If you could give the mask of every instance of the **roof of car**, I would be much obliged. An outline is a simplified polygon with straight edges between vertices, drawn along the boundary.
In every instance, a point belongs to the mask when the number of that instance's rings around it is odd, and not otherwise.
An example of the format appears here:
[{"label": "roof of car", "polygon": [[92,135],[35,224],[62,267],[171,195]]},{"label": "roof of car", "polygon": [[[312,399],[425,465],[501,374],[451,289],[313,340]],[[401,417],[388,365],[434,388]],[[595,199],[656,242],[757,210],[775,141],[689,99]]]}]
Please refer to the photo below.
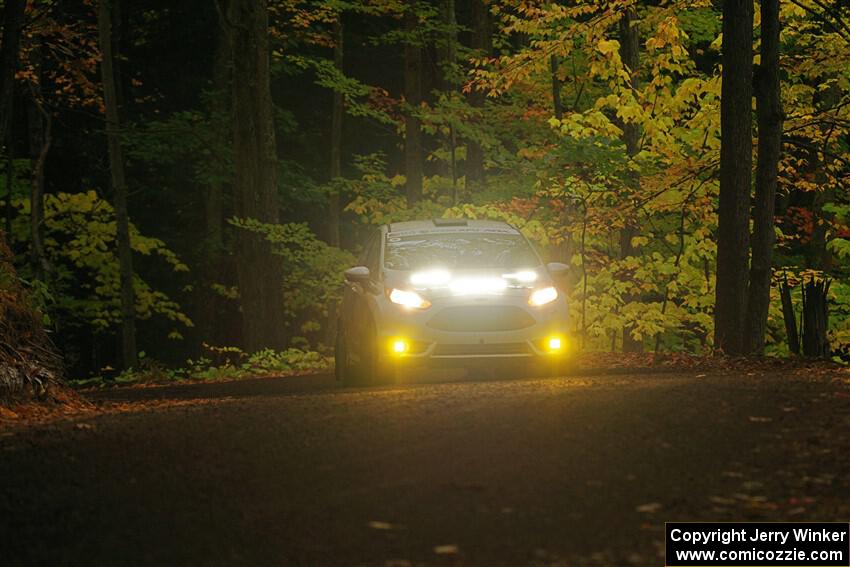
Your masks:
[{"label": "roof of car", "polygon": [[519,231],[504,221],[482,220],[452,219],[434,219],[430,220],[409,221],[392,223],[387,226],[388,233],[395,236],[419,234],[441,233],[484,232],[510,234],[519,234]]}]

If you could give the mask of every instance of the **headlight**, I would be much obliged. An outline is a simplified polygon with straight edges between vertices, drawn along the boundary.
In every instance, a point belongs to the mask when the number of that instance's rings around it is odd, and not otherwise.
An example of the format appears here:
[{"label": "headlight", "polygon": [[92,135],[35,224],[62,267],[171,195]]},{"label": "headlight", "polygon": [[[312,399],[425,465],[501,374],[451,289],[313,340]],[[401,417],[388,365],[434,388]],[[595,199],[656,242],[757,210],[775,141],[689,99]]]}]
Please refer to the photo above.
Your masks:
[{"label": "headlight", "polygon": [[472,295],[493,295],[503,293],[507,288],[507,282],[502,278],[497,278],[493,277],[489,278],[465,278],[452,281],[449,287],[452,293],[459,296]]},{"label": "headlight", "polygon": [[426,309],[432,304],[415,292],[397,289],[391,289],[388,294],[390,301],[401,306],[413,309]]},{"label": "headlight", "polygon": [[451,279],[451,274],[447,270],[439,269],[433,269],[425,271],[413,273],[410,277],[410,283],[415,286],[430,287],[442,286],[447,284]]},{"label": "headlight", "polygon": [[528,302],[530,306],[540,306],[548,304],[554,301],[558,298],[558,292],[556,288],[551,286],[546,288],[538,289],[531,293]]}]

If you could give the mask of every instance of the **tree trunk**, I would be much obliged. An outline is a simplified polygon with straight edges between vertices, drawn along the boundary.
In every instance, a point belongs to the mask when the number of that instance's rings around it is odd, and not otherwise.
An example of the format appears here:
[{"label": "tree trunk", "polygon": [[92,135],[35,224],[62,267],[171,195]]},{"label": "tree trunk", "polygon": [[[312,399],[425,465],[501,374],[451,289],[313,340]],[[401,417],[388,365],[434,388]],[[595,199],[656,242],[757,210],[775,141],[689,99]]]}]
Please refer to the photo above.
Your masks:
[{"label": "tree trunk", "polygon": [[127,200],[127,189],[125,177],[123,149],[120,138],[120,123],[114,62],[115,58],[112,34],[112,10],[119,0],[100,0],[99,5],[98,18],[99,40],[102,57],[101,66],[111,178],[116,219],[121,303],[121,343],[122,361],[124,368],[134,367],[137,363],[134,280]]},{"label": "tree trunk", "polygon": [[803,282],[802,287],[803,306],[802,329],[802,350],[804,356],[815,358],[830,358],[830,348],[827,334],[828,328],[828,293],[831,281],[825,279],[819,280],[812,279]]},{"label": "tree trunk", "polygon": [[421,87],[422,63],[422,51],[418,37],[418,20],[415,9],[415,3],[409,2],[404,17],[404,25],[407,36],[405,47],[405,63],[404,82],[405,98],[408,106],[405,116],[405,142],[404,146],[407,202],[410,206],[422,198],[423,174],[423,157],[421,125],[417,115],[422,99]]},{"label": "tree trunk", "polygon": [[792,286],[788,285],[787,276],[784,281],[780,284],[780,291],[782,306],[784,324],[785,324],[787,340],[790,352],[795,355],[800,355],[800,345],[795,312],[793,306],[791,295]]},{"label": "tree trunk", "polygon": [[744,318],[746,311],[749,239],[749,207],[752,173],[752,70],[753,0],[727,0],[723,4],[722,49],[721,130],[720,184],[715,319],[715,347],[729,355],[741,355],[744,351]]},{"label": "tree trunk", "polygon": [[[217,147],[226,148],[229,132],[226,123],[223,119],[230,111],[228,102],[231,86],[231,70],[229,34],[221,26],[218,31],[213,71],[213,83],[216,93],[211,106],[215,123],[215,130],[214,134]],[[208,251],[211,267],[215,265],[218,271],[221,266],[220,262],[224,251],[224,184],[220,179],[216,179],[208,187],[205,202],[205,220]],[[220,0],[223,4],[227,0]]]},{"label": "tree trunk", "polygon": [[[249,218],[272,224],[279,222],[279,202],[277,181],[278,163],[271,96],[267,0],[232,0],[230,8],[231,56],[233,68],[233,118],[235,173],[234,201],[236,217]],[[273,254],[271,244],[261,236],[239,229],[236,242],[236,261],[243,322],[243,344],[250,352],[266,348],[282,349],[285,344],[285,330],[281,324],[284,308],[282,285],[283,265],[281,258]]]},{"label": "tree trunk", "polygon": [[770,296],[774,239],[774,219],[779,159],[781,150],[782,122],[779,57],[780,39],[779,0],[761,0],[761,61],[755,77],[755,92],[757,103],[758,147],[755,186],[755,204],[753,212],[752,256],[747,307],[746,350],[750,353],[758,355],[763,354]]},{"label": "tree trunk", "polygon": [[[342,130],[343,126],[344,101],[341,91],[333,90],[333,96],[331,118],[331,137],[330,170],[331,189],[328,204],[329,212],[328,243],[333,246],[340,247],[340,195],[334,184],[337,179],[341,177]],[[334,67],[341,73],[343,72],[344,52],[344,31],[341,12],[333,25],[334,45],[333,51]]]},{"label": "tree trunk", "polygon": [[[344,109],[344,99],[341,93],[334,89],[333,93],[331,119],[330,184],[330,192],[328,196],[328,243],[332,246],[340,247],[340,223],[341,207],[340,194],[338,190],[337,180],[342,177],[341,164]],[[342,19],[343,15],[341,11],[333,25],[334,46],[333,51],[334,65],[338,72],[343,73],[344,65],[344,29]],[[337,332],[338,306],[337,302],[331,302],[328,307],[328,311],[323,332],[323,339],[326,344],[335,344]]]},{"label": "tree trunk", "polygon": [[[197,297],[196,318],[198,338],[211,344],[227,344],[232,336],[221,323],[222,315],[227,309],[226,301],[212,287],[212,283],[226,283],[232,267],[225,253],[224,232],[226,184],[219,178],[213,180],[205,187],[202,198],[204,207],[205,239],[200,271],[201,290]],[[231,89],[231,51],[224,16],[227,9],[226,0],[219,0],[220,16],[212,72],[214,93],[210,108],[214,139],[213,143],[216,148],[227,148],[230,137],[229,120]]]},{"label": "tree trunk", "polygon": [[561,96],[561,91],[562,83],[559,76],[559,61],[557,55],[554,54],[550,56],[550,65],[552,89],[553,109],[554,117],[559,120],[563,117],[563,106]]},{"label": "tree trunk", "polygon": [[31,263],[35,278],[43,281],[49,269],[45,253],[44,242],[44,216],[45,164],[52,140],[52,117],[44,108],[39,98],[40,94],[34,90],[28,102],[29,143],[32,166],[30,189],[30,211]]},{"label": "tree trunk", "polygon": [[439,88],[445,93],[455,89],[457,82],[457,72],[455,68],[457,57],[457,28],[455,0],[440,0],[440,10],[441,22],[445,29],[443,36],[437,45],[437,52],[440,74]]},{"label": "tree trunk", "polygon": [[815,180],[819,188],[815,193],[810,208],[812,216],[813,228],[810,240],[805,250],[806,265],[812,268],[828,272],[832,269],[833,261],[831,252],[827,246],[828,240],[828,230],[832,223],[833,214],[824,209],[825,206],[835,201],[835,190],[829,186],[825,187],[826,177],[824,171],[825,163],[819,159],[817,152],[812,152],[812,158]]},{"label": "tree trunk", "polygon": [[[5,178],[6,190],[4,212],[4,228],[7,235],[11,235],[13,211],[12,201],[14,194],[14,183],[15,179],[14,170],[14,142],[12,121],[9,120],[7,134],[5,138],[6,153],[5,166]],[[7,109],[10,113],[12,112],[14,96],[8,103]]]},{"label": "tree trunk", "polygon": [[[440,4],[442,25],[446,28],[441,44],[438,44],[438,54],[440,69],[440,88],[452,101],[455,97],[458,78],[457,61],[457,25],[455,0],[441,0]],[[449,121],[446,141],[449,151],[449,159],[447,175],[452,180],[452,203],[456,204],[458,200],[457,142],[456,132],[453,123]]]},{"label": "tree trunk", "polygon": [[[471,28],[471,36],[470,47],[476,51],[476,57],[485,57],[490,55],[492,51],[492,30],[491,19],[488,5],[482,0],[470,0]],[[470,139],[467,143],[467,150],[465,170],[466,189],[469,191],[482,184],[485,178],[484,157],[483,149],[478,142]],[[468,95],[469,104],[476,108],[483,108],[485,101],[485,96],[483,92],[473,89]]]},{"label": "tree trunk", "polygon": [[6,169],[7,193],[5,211],[5,229],[8,234],[11,230],[12,207],[11,203],[14,177],[13,170],[12,148],[13,138],[11,134],[12,115],[15,75],[19,54],[21,31],[25,12],[26,0],[6,0],[3,9],[4,14],[2,40],[2,47],[0,47],[0,136],[6,143]]},{"label": "tree trunk", "polygon": [[21,31],[24,19],[26,0],[5,0],[2,44],[0,51],[0,89],[0,134],[5,137],[11,118],[11,106],[14,89],[15,73],[19,54]]},{"label": "tree trunk", "polygon": [[[627,69],[631,79],[631,88],[636,89],[638,85],[639,47],[639,33],[636,25],[637,17],[635,8],[627,8],[619,21],[620,35],[620,47],[619,51],[621,59]],[[622,138],[626,148],[627,155],[632,158],[639,152],[640,132],[638,125],[632,122],[623,122],[622,127],[623,134]],[[625,218],[624,226],[620,231],[620,250],[622,259],[633,256],[635,251],[631,243],[637,231],[630,218]],[[643,341],[634,339],[632,335],[633,325],[626,325],[623,330],[622,345],[623,352],[643,352]],[[633,173],[629,173],[629,186],[631,191],[636,191],[640,183],[639,176]],[[630,294],[623,297],[625,303],[634,302],[640,298]]]}]

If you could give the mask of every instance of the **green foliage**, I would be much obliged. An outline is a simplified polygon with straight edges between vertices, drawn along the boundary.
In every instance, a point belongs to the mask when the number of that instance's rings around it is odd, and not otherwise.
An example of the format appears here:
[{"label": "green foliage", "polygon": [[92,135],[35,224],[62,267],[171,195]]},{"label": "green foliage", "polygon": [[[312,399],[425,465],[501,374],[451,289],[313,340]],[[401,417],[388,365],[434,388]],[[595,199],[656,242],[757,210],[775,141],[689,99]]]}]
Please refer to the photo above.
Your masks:
[{"label": "green foliage", "polygon": [[678,15],[682,29],[687,35],[689,40],[689,44],[699,45],[700,44],[710,43],[716,40],[721,31],[721,21],[720,14],[712,7],[696,7],[690,10],[681,11]]},{"label": "green foliage", "polygon": [[[403,194],[405,177],[401,175],[390,177],[384,173],[386,167],[384,154],[371,154],[364,156],[356,156],[355,163],[360,175],[359,179],[345,180],[342,186],[349,200],[346,210],[357,215],[358,219],[362,224],[375,225],[419,218],[429,218],[440,215],[449,203],[448,196],[437,197],[442,203],[429,199],[422,200],[413,207],[409,207]],[[423,192],[430,197],[435,197],[436,188],[427,178],[423,184]]]},{"label": "green foliage", "polygon": [[[285,222],[275,226],[237,218],[218,232],[218,223],[233,214],[233,151],[229,93],[209,91],[212,54],[198,54],[200,73],[186,68],[173,86],[153,82],[155,65],[128,79],[129,121],[123,131],[134,221],[162,238],[148,238],[132,227],[132,244],[139,261],[135,284],[139,319],[159,318],[174,324],[170,336],[180,336],[192,323],[175,300],[194,299],[192,292],[212,289],[226,308],[229,324],[238,318],[239,291],[234,285],[231,243],[239,230],[268,240],[285,269],[281,289],[287,309],[280,317],[294,351],[248,355],[233,347],[212,348],[181,370],[170,370],[150,359],[120,380],[216,379],[324,364],[308,347],[326,341],[327,322],[340,295],[343,268],[355,263],[351,252],[326,245],[307,226],[321,226],[330,194],[340,196],[342,245],[356,250],[359,235],[373,225],[418,218],[451,217],[502,219],[517,226],[548,258],[572,264],[569,286],[573,329],[587,349],[616,349],[627,331],[647,349],[695,351],[711,348],[717,228],[721,19],[717,6],[705,0],[652,3],[578,1],[569,3],[487,2],[492,22],[492,52],[465,46],[479,31],[447,23],[436,4],[426,2],[291,0],[269,4],[275,130],[279,143],[279,211]],[[850,59],[847,30],[832,24],[850,15],[848,7],[789,2],[781,4],[784,132],[776,263],[797,278],[812,266],[833,277],[831,331],[836,342],[850,342],[850,144]],[[101,336],[114,330],[120,316],[113,208],[93,192],[67,193],[49,160],[45,226],[49,272],[44,282],[34,282],[28,265],[30,160],[15,160],[12,193],[17,213],[12,236],[31,299],[57,328],[90,329]],[[86,145],[103,123],[62,113],[62,104],[78,109],[81,88],[93,108],[100,98],[86,78],[97,65],[96,42],[88,41],[78,74],[76,59],[60,66],[62,81],[56,81],[52,63],[36,74],[30,48],[24,49],[19,80],[40,85],[56,115],[54,152],[77,144],[94,157],[104,148]],[[407,206],[402,152],[406,112],[419,118],[424,135],[423,200]],[[152,45],[168,37],[149,30],[181,12],[153,8],[128,15],[128,53],[170,53],[171,44]],[[424,80],[433,90],[414,108],[400,92],[404,46],[423,47],[429,75],[439,67],[439,81]],[[340,176],[328,180],[331,93],[341,93],[345,111]],[[620,18],[634,6],[640,53],[638,69],[628,69],[621,58]],[[768,353],[786,354],[782,317],[774,288],[768,322]],[[201,270],[174,300],[158,289],[188,269],[173,251]],[[81,167],[76,186],[104,184],[98,156]],[[485,179],[465,180],[474,148],[482,150]],[[343,72],[331,61],[339,22],[345,29]],[[77,22],[69,15],[71,37],[83,37],[94,21]],[[199,23],[217,18],[212,4],[197,14]],[[632,128],[637,132],[636,152],[628,152],[625,137]],[[159,226],[160,218],[184,218],[185,226]],[[414,33],[404,27],[404,15],[413,13],[418,25]],[[78,119],[86,124],[77,134],[63,126]],[[465,9],[458,6],[458,20],[474,25]],[[562,101],[557,117],[553,104],[553,85]],[[71,53],[67,37],[53,55]],[[5,177],[0,174],[0,196],[5,197]],[[220,217],[205,227],[211,209]],[[42,31],[38,41],[58,41]],[[453,61],[441,60],[451,47]]]},{"label": "green foliage", "polygon": [[[118,261],[116,253],[116,226],[113,207],[93,191],[82,193],[61,193],[46,195],[44,201],[45,255],[50,268],[45,282],[34,286],[47,314],[56,322],[64,326],[87,326],[97,332],[103,332],[115,327],[120,321],[120,287]],[[163,292],[153,288],[138,274],[134,281],[136,297],[136,315],[141,321],[156,316],[163,317],[175,324],[173,332],[175,337],[180,337],[180,330],[192,326],[192,321],[185,315],[180,306]],[[161,239],[144,236],[131,224],[131,247],[138,255],[158,258],[168,269],[178,274],[189,270]],[[13,227],[12,238],[25,247],[29,241],[29,200],[19,200],[14,203],[18,211]],[[22,262],[21,277],[31,281],[28,265]]]},{"label": "green foliage", "polygon": [[332,369],[332,358],[313,351],[292,348],[279,352],[269,349],[263,350],[249,355],[236,347],[207,347],[210,356],[219,359],[217,363],[207,357],[187,360],[184,366],[174,369],[148,358],[141,356],[139,368],[126,370],[112,377],[98,376],[81,380],[72,380],[72,385],[78,388],[85,388],[144,383],[205,382],[216,382],[326,371]]},{"label": "green foliage", "polygon": [[294,347],[282,352],[278,352],[268,349],[250,355],[244,367],[253,372],[276,372],[309,371],[328,370],[330,366],[329,358],[314,351],[305,351]]},{"label": "green foliage", "polygon": [[[192,169],[194,180],[204,186],[230,182],[232,178],[232,151],[228,141],[229,125],[229,115],[219,110],[188,110],[174,113],[162,120],[148,120],[135,125],[123,135],[128,158],[155,168],[189,163]],[[204,98],[207,108],[216,108],[216,100],[224,95],[218,93],[207,93]]]},{"label": "green foliage", "polygon": [[[12,200],[26,196],[30,191],[29,177],[31,170],[29,159],[14,159],[12,162]],[[9,193],[7,185],[6,163],[4,159],[2,166],[3,171],[0,175],[0,211],[4,210]]]},{"label": "green foliage", "polygon": [[286,309],[283,324],[300,332],[315,334],[322,328],[317,322],[327,319],[330,308],[340,300],[343,280],[342,267],[351,265],[356,260],[351,253],[331,246],[318,239],[306,225],[298,223],[270,224],[260,222],[255,219],[244,219],[232,218],[229,223],[235,227],[254,233],[270,242],[276,255],[280,257],[285,267],[285,274],[282,286]]},{"label": "green foliage", "polygon": [[331,60],[296,57],[290,57],[291,63],[304,70],[310,69],[315,73],[316,83],[321,86],[341,94],[344,101],[346,112],[348,116],[371,119],[379,123],[392,125],[396,123],[395,118],[386,109],[371,103],[377,98],[385,96],[385,91],[366,85],[355,79],[347,76],[338,70]]}]

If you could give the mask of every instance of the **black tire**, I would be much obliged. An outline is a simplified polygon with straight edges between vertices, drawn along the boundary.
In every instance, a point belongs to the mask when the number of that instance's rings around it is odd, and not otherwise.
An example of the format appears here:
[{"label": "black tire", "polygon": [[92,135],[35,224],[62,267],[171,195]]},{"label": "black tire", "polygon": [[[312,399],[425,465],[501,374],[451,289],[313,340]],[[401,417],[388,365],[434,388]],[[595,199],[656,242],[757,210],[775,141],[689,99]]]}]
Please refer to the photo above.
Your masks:
[{"label": "black tire", "polygon": [[395,384],[397,377],[397,370],[392,361],[381,355],[381,350],[374,324],[370,324],[366,332],[367,339],[363,343],[364,352],[360,354],[362,363],[358,370],[358,375],[363,383],[379,385]]},{"label": "black tire", "polygon": [[354,370],[350,363],[345,339],[341,331],[338,331],[336,336],[334,356],[335,364],[335,376],[337,381],[342,385],[349,385],[352,383],[353,371]]},{"label": "black tire", "polygon": [[376,384],[390,384],[396,382],[396,369],[390,362],[380,356],[379,347],[376,334],[371,326],[365,335],[369,338],[361,343],[362,351],[359,358],[359,363],[355,364],[350,361],[347,342],[342,332],[337,333],[335,348],[335,375],[338,382],[344,386],[350,386]]},{"label": "black tire", "polygon": [[359,364],[352,363],[349,356],[349,346],[344,334],[338,332],[335,351],[335,374],[337,379],[341,385],[346,387],[363,385],[367,383],[370,375],[369,367],[369,362],[361,355]]}]

